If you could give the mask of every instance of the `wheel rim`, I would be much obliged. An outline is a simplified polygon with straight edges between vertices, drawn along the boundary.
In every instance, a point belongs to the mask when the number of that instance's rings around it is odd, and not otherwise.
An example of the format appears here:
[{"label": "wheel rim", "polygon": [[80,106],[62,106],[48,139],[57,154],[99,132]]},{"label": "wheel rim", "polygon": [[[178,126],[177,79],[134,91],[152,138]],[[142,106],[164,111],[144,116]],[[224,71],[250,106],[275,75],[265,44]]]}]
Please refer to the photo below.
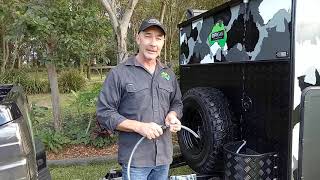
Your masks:
[{"label": "wheel rim", "polygon": [[[199,105],[197,103],[193,103],[188,106],[187,103],[184,110],[183,124],[191,129],[197,133],[200,137],[200,139],[199,139],[195,137],[190,133],[184,130],[181,131],[181,140],[185,145],[188,150],[188,152],[191,152],[193,156],[194,155],[200,155],[201,153],[205,147],[205,141],[204,132],[205,130],[203,122],[201,119],[203,118],[200,109]],[[192,104],[197,104],[197,106],[192,106]]]}]

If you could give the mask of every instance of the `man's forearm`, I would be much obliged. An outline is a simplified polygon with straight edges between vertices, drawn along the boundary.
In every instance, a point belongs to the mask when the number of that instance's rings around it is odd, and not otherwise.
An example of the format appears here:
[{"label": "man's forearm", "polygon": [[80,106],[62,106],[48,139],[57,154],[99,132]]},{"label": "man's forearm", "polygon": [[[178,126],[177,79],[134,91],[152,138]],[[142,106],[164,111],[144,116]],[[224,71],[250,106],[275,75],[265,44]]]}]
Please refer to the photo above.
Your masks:
[{"label": "man's forearm", "polygon": [[135,120],[131,120],[127,119],[123,121],[119,124],[117,124],[119,125],[115,128],[120,131],[131,132],[137,132],[137,128],[141,125],[141,122]]}]

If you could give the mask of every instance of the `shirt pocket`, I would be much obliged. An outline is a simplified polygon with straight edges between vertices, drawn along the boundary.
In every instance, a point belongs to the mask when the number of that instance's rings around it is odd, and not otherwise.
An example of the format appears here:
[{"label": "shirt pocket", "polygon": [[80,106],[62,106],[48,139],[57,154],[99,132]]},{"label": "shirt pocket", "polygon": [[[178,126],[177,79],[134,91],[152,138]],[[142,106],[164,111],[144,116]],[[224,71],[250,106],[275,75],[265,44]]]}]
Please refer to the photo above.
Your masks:
[{"label": "shirt pocket", "polygon": [[173,93],[173,88],[170,82],[160,82],[159,85],[159,100],[161,105],[164,105],[169,107],[170,103],[170,98],[172,91]]},{"label": "shirt pocket", "polygon": [[150,99],[150,91],[149,87],[145,84],[144,85],[142,84],[129,83],[125,85],[126,92],[125,97],[123,102],[125,105],[129,110],[140,110],[146,108],[145,105],[148,104],[148,99]]},{"label": "shirt pocket", "polygon": [[141,85],[140,83],[140,85],[132,83],[128,83],[127,85],[126,83],[126,92],[131,95],[135,95],[133,94],[138,93],[141,91],[145,91],[144,90],[148,89],[148,86],[144,85]]}]

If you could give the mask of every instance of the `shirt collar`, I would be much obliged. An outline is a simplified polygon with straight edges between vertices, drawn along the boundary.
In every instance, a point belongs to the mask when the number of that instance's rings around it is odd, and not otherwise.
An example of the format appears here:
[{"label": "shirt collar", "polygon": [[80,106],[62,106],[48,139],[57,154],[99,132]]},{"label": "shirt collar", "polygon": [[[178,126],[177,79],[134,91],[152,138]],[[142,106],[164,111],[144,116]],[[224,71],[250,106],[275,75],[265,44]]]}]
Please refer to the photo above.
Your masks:
[{"label": "shirt collar", "polygon": [[[125,65],[130,66],[138,66],[142,67],[142,65],[137,61],[136,56],[133,56],[129,57],[125,63]],[[168,68],[167,65],[166,65],[162,63],[161,62],[159,59],[159,58],[156,59],[157,63],[157,66],[158,64],[161,69],[166,69]]]}]

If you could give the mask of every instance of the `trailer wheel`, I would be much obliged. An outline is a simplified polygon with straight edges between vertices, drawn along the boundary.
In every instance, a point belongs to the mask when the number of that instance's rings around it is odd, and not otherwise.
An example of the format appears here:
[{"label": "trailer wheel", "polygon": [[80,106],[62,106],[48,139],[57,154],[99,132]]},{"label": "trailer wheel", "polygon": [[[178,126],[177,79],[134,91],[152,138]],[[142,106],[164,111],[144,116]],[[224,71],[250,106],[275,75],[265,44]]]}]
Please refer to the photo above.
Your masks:
[{"label": "trailer wheel", "polygon": [[183,98],[183,105],[184,103],[182,124],[194,130],[200,137],[200,139],[195,138],[193,135],[183,130],[178,133],[178,139],[181,152],[188,165],[194,170],[199,173],[211,174],[215,172],[223,172],[223,152],[222,154],[223,145],[231,140],[233,136],[232,114],[229,109],[229,105],[223,93],[217,89],[204,87],[200,87],[198,88],[194,88],[187,91]]}]

